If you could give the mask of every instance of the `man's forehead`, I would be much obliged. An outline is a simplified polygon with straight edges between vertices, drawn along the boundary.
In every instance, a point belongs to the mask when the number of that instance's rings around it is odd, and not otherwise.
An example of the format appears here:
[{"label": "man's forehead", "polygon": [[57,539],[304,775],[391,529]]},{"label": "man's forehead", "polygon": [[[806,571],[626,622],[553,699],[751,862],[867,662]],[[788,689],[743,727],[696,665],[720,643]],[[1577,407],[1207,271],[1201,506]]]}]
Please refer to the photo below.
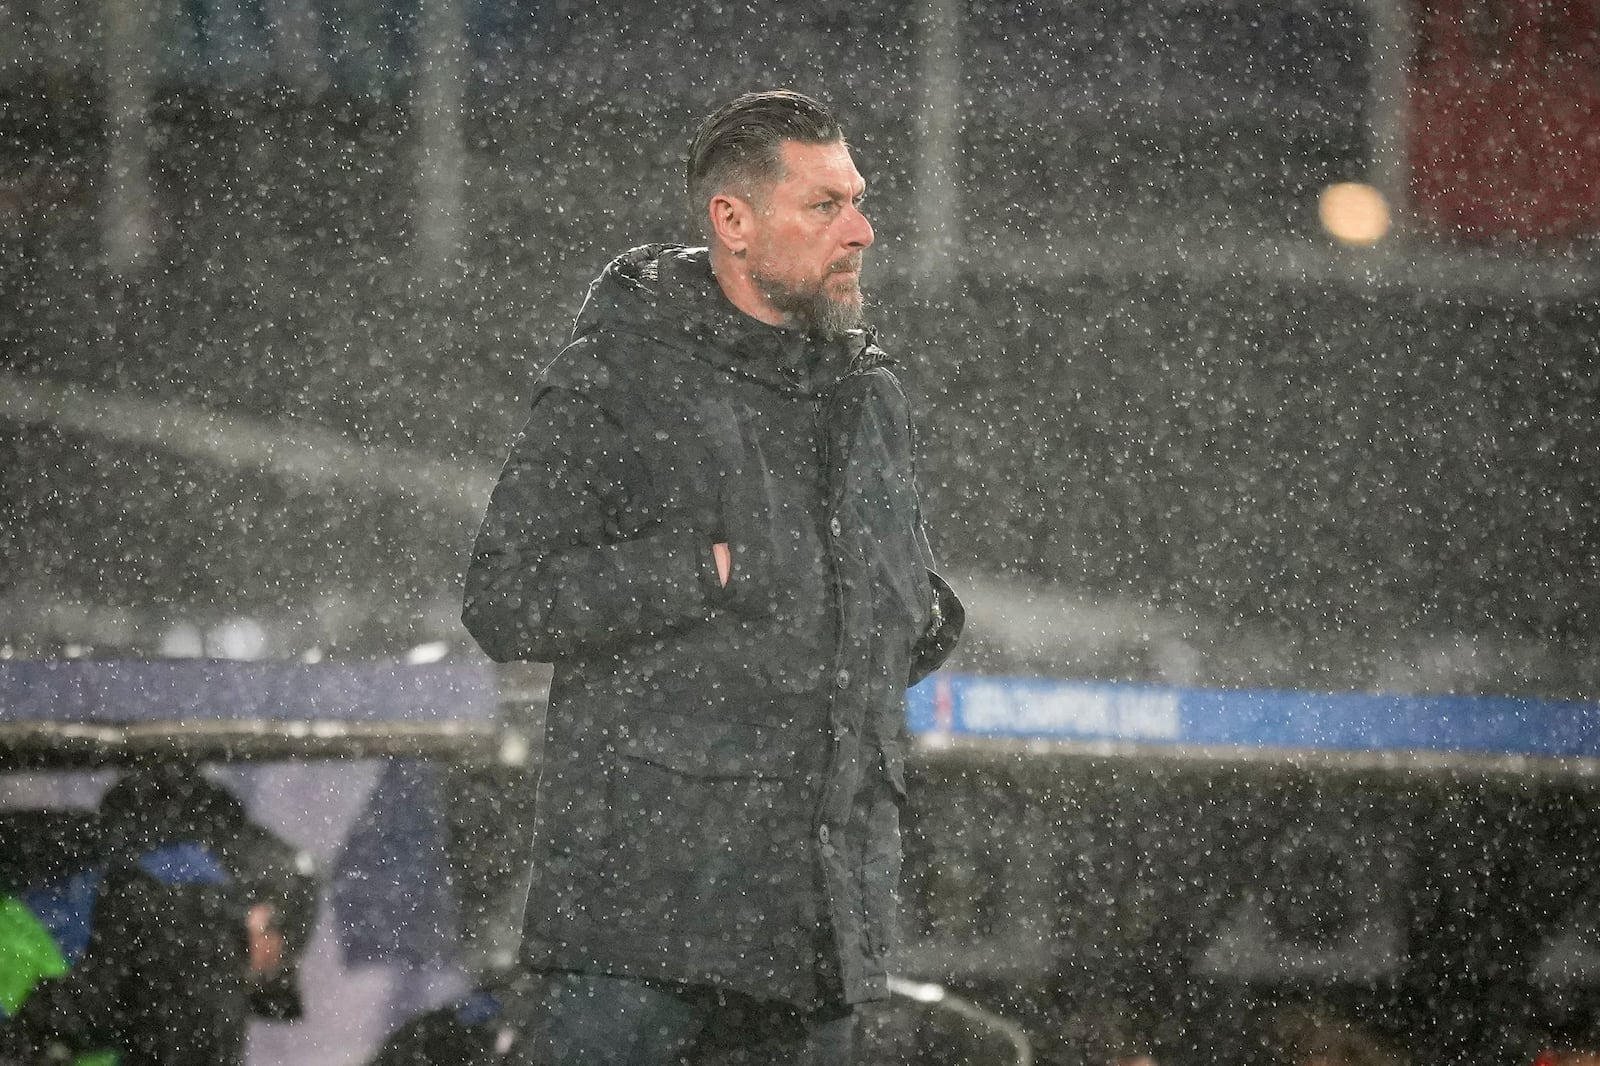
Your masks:
[{"label": "man's forehead", "polygon": [[865,187],[865,180],[857,169],[847,145],[842,141],[815,144],[797,141],[784,141],[781,146],[784,169],[780,183],[793,187],[803,188],[809,191],[854,193]]}]

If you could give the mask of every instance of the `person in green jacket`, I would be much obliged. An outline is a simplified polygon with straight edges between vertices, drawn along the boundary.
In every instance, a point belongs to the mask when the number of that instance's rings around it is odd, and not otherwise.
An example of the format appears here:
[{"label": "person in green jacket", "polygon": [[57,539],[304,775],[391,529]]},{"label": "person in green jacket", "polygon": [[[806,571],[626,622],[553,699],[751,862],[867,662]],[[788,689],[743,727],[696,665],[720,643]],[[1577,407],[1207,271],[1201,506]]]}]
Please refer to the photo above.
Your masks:
[{"label": "person in green jacket", "polygon": [[299,1010],[293,989],[294,964],[309,932],[316,892],[308,868],[299,868],[292,848],[246,818],[240,801],[187,764],[165,764],[130,771],[109,790],[101,804],[97,854],[72,872],[64,891],[13,894],[0,911],[0,984],[8,1017],[0,1027],[0,1063],[70,1062],[83,1066],[222,1066],[243,1063],[247,1023],[255,1014],[292,1018]]}]

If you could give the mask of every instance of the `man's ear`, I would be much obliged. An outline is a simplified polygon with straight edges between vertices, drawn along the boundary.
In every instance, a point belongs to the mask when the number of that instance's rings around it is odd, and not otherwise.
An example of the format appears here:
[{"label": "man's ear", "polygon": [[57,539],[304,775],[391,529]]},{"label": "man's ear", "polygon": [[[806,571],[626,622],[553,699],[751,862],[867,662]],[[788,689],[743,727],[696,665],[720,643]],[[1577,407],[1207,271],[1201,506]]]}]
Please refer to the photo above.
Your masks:
[{"label": "man's ear", "polygon": [[708,205],[708,214],[712,232],[717,240],[735,256],[743,255],[748,245],[750,230],[753,219],[753,210],[748,202],[739,197],[724,192],[712,197]]}]

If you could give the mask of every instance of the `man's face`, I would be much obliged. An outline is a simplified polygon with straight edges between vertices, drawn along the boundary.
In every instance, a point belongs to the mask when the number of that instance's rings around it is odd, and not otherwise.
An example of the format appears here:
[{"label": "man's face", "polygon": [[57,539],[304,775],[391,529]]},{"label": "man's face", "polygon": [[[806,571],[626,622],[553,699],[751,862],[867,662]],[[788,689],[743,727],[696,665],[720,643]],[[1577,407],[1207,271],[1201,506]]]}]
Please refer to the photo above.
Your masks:
[{"label": "man's face", "polygon": [[287,949],[285,937],[277,927],[275,911],[272,905],[267,903],[255,903],[247,911],[248,974],[255,981],[262,981],[281,973],[287,960]]},{"label": "man's face", "polygon": [[873,229],[859,208],[866,187],[844,143],[812,144],[791,141],[782,143],[783,174],[753,206],[755,218],[747,249],[751,278],[769,304],[796,325],[833,335],[861,326],[863,301],[859,280],[863,252],[874,241]]}]

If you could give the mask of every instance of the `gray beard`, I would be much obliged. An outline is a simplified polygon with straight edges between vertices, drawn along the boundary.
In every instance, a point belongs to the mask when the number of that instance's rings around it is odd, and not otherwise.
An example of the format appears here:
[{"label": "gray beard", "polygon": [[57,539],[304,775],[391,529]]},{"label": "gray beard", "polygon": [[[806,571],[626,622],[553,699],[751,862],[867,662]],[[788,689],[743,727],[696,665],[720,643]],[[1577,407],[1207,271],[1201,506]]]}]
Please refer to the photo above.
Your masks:
[{"label": "gray beard", "polygon": [[833,338],[862,327],[864,320],[864,301],[861,297],[851,300],[837,300],[827,295],[822,282],[809,291],[798,290],[755,273],[752,279],[776,309],[791,317],[797,325],[828,338]]}]

